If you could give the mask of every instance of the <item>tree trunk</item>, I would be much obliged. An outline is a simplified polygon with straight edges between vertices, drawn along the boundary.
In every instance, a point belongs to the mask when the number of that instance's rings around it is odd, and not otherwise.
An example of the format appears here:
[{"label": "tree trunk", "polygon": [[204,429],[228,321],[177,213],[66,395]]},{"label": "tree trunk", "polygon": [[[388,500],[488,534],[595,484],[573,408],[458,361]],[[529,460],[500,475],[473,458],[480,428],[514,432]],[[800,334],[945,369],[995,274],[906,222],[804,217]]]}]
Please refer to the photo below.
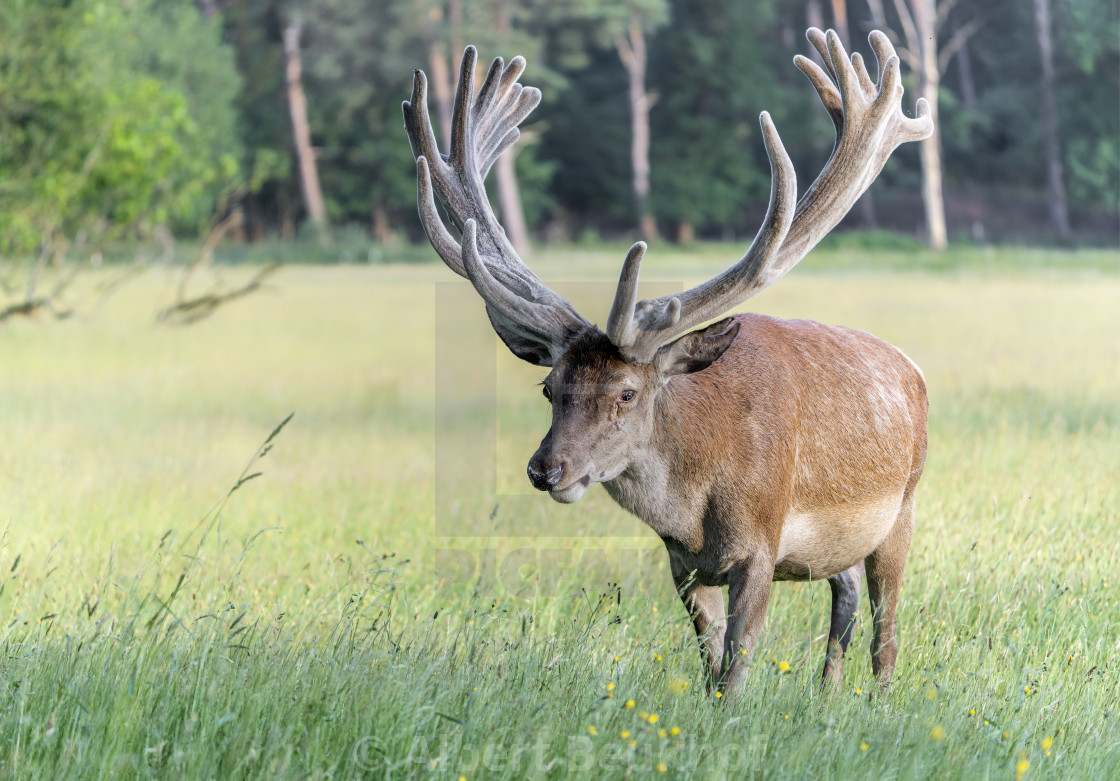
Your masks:
[{"label": "tree trunk", "polygon": [[971,57],[968,44],[964,43],[957,54],[957,62],[959,71],[962,106],[971,111],[976,110],[978,102],[976,88],[972,68]]},{"label": "tree trunk", "polygon": [[831,0],[831,6],[835,29],[845,47],[850,47],[846,0]]},{"label": "tree trunk", "polygon": [[694,227],[690,221],[686,219],[682,219],[678,224],[677,235],[677,243],[681,245],[689,245],[694,241],[695,237]]},{"label": "tree trunk", "polygon": [[523,258],[527,258],[531,248],[526,221],[524,215],[515,169],[515,150],[511,148],[501,155],[497,160],[494,167],[503,227],[509,240],[518,254]]},{"label": "tree trunk", "polygon": [[[825,29],[826,25],[819,0],[809,0],[806,5],[806,22],[809,27],[813,27],[819,29]],[[819,54],[814,47],[809,47],[810,51],[810,57],[819,65],[823,66],[824,64]]]},{"label": "tree trunk", "polygon": [[935,0],[911,0],[912,16],[917,40],[911,42],[911,47],[920,58],[920,93],[929,103],[934,126],[933,135],[919,143],[923,183],[922,189],[929,244],[936,251],[944,250],[947,244],[947,234],[944,209],[937,96],[940,77],[935,19],[936,15]]},{"label": "tree trunk", "polygon": [[[462,55],[465,48],[462,34],[463,26],[462,0],[447,0],[448,6],[448,19],[451,36],[451,50],[450,55],[452,59]],[[508,31],[508,19],[505,23]],[[503,15],[508,16],[502,8]]]},{"label": "tree trunk", "polygon": [[1054,73],[1049,0],[1034,0],[1036,30],[1041,59],[1041,96],[1040,109],[1047,166],[1048,196],[1050,217],[1053,229],[1059,240],[1063,242],[1071,242],[1072,234],[1069,221],[1057,124],[1057,114],[1054,96]]},{"label": "tree trunk", "polygon": [[428,51],[429,59],[431,92],[436,105],[436,113],[440,136],[436,141],[446,150],[450,150],[450,141],[453,105],[453,88],[451,71],[440,30],[440,23],[443,18],[442,9],[437,6],[432,9],[429,16],[429,46]]},{"label": "tree trunk", "polygon": [[[516,252],[523,258],[527,258],[531,251],[529,233],[524,213],[515,167],[516,144],[495,160],[494,173],[503,225],[507,235]],[[503,41],[508,37],[511,25],[510,8],[508,4],[503,3],[496,10],[494,21],[494,28]],[[462,10],[459,0],[450,0],[450,15],[454,24],[461,25]]]},{"label": "tree trunk", "polygon": [[372,234],[374,239],[381,243],[387,243],[393,240],[395,236],[389,216],[382,202],[379,201],[372,206],[371,215]]},{"label": "tree trunk", "polygon": [[[844,46],[851,52],[851,47],[846,0],[830,0],[834,28]],[[857,206],[865,228],[874,231],[877,227],[877,215],[871,187],[858,198]],[[819,13],[819,7],[815,13]]]},{"label": "tree trunk", "polygon": [[301,62],[299,42],[302,24],[298,18],[293,18],[284,29],[283,37],[286,60],[286,83],[294,143],[296,150],[304,205],[312,222],[318,227],[323,238],[327,238],[327,225],[325,208],[319,181],[314,151],[312,147],[307,112],[306,101],[301,82]]},{"label": "tree trunk", "polygon": [[656,222],[650,210],[650,170],[649,155],[650,139],[649,112],[651,105],[650,97],[645,90],[645,77],[647,58],[645,37],[638,16],[632,15],[627,37],[620,36],[616,41],[617,50],[629,76],[629,97],[632,124],[631,157],[633,177],[632,186],[640,232],[645,239],[654,239],[657,234]]}]

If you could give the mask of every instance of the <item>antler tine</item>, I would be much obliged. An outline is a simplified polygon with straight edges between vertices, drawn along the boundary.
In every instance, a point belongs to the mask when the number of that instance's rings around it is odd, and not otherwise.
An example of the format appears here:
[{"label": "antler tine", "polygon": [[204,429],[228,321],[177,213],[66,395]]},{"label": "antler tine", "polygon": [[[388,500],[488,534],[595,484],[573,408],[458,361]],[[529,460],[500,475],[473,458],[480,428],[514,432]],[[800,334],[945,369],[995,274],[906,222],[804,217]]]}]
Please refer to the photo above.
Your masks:
[{"label": "antler tine", "polygon": [[628,347],[634,344],[637,334],[634,324],[634,315],[637,298],[637,288],[640,264],[648,245],[643,242],[637,242],[630,249],[624,262],[614,300],[607,320],[606,333],[611,342],[619,347]]},{"label": "antler tine", "polygon": [[483,81],[483,85],[475,99],[475,107],[472,119],[476,133],[485,133],[484,129],[479,127],[489,116],[488,112],[497,92],[500,80],[505,70],[503,58],[498,57],[493,60]]},{"label": "antler tine", "polygon": [[438,146],[428,110],[427,101],[427,80],[423,70],[415,69],[414,74],[413,91],[410,101],[403,101],[402,108],[405,119],[405,126],[414,158],[425,157],[431,160],[440,160],[441,156],[438,151]]},{"label": "antler tine", "polygon": [[[406,129],[417,165],[418,208],[423,226],[434,249],[454,272],[467,277],[485,301],[496,331],[510,345],[524,337],[539,346],[522,351],[538,362],[556,359],[572,336],[590,327],[569,302],[548,288],[518,257],[488,202],[484,179],[494,160],[519,138],[517,127],[540,101],[540,91],[516,83],[525,67],[524,59],[516,56],[507,65],[499,58],[492,63],[476,97],[473,83],[477,52],[472,45],[464,50],[454,102],[449,155],[440,155],[427,107],[427,82],[423,71],[415,71],[412,97],[402,105]],[[452,222],[464,232],[461,244],[448,230],[434,204],[437,194]]]},{"label": "antler tine", "polygon": [[439,152],[427,105],[427,80],[423,71],[415,69],[412,98],[402,104],[406,130],[417,165],[417,191],[418,209],[422,226],[434,249],[448,267],[461,276],[467,277],[462,264],[459,245],[447,229],[436,209],[430,167],[444,165],[444,158]]},{"label": "antler tine", "polygon": [[462,263],[460,246],[445,226],[437,210],[427,158],[421,155],[417,160],[417,181],[418,209],[422,226],[433,248],[449,268],[457,274],[464,277],[468,276]]},{"label": "antler tine", "polygon": [[462,249],[463,265],[471,282],[490,310],[516,333],[544,344],[554,344],[563,343],[567,337],[566,325],[561,319],[556,317],[554,308],[521,298],[495,278],[478,253],[475,221],[468,218],[464,230]]},{"label": "antler tine", "polygon": [[638,275],[638,268],[644,249],[637,253],[633,247],[625,263],[611,315],[629,309],[632,313],[627,324],[612,328],[630,344],[619,344],[608,330],[608,334],[628,359],[640,363],[648,363],[664,342],[724,312],[730,307],[754,294],[754,288],[770,283],[762,274],[774,253],[781,245],[792,222],[796,197],[796,175],[792,163],[768,112],[762,112],[760,119],[765,147],[771,164],[772,187],[767,214],[754,241],[742,259],[716,277],[680,295],[640,301],[636,306],[626,303],[634,297]]},{"label": "antler tine", "polygon": [[[886,35],[874,30],[868,38],[879,65],[878,84],[873,83],[861,56],[848,56],[836,32],[810,28],[805,36],[822,57],[824,68],[798,54],[793,63],[808,77],[837,128],[833,153],[819,175],[793,209],[796,188],[792,166],[769,117],[763,113],[762,125],[773,176],[770,207],[762,227],[744,258],[720,275],[682,294],[636,303],[630,326],[613,329],[623,343],[615,342],[631,361],[649,362],[660,346],[677,335],[736,306],[780,279],[838,223],[880,172],[887,159],[899,144],[928,137],[933,130],[928,103],[918,100],[914,119],[903,116],[901,109],[902,90],[899,60]],[[623,306],[631,294],[622,288],[636,284],[638,262],[628,259],[617,295],[616,306]]]},{"label": "antler tine", "polygon": [[[860,97],[850,91],[846,97],[817,64],[804,57],[795,57],[795,63],[811,81],[826,108],[832,113],[836,97],[842,100],[842,112],[837,125],[837,139],[832,155],[819,176],[801,199],[790,234],[775,263],[787,270],[794,265],[833,228],[877,176],[894,150],[903,143],[928,137],[933,129],[927,103],[921,99],[917,102],[915,119],[906,118],[901,111],[902,89],[899,58],[888,38],[880,31],[872,31],[868,38],[879,64],[879,80],[873,94]],[[807,37],[819,51],[823,40],[828,56],[827,61],[834,68],[838,60],[846,58],[842,44],[834,31],[824,33],[814,28],[807,31]]]},{"label": "antler tine", "polygon": [[471,110],[474,99],[474,71],[477,58],[477,51],[474,46],[467,46],[463,54],[453,107],[449,161],[453,166],[466,166],[471,164],[470,157],[474,151],[471,141]]}]

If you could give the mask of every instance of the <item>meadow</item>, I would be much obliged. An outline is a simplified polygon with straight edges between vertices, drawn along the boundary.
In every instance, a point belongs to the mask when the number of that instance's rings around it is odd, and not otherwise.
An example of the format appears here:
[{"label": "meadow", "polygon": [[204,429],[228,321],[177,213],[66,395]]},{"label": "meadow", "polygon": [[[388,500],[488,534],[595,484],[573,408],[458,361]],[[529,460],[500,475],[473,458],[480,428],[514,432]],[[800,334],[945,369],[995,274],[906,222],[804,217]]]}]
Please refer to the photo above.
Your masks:
[{"label": "meadow", "polygon": [[[265,289],[188,328],[155,324],[178,279],[170,269],[150,269],[90,315],[63,321],[12,321],[0,327],[0,776],[16,778],[510,778],[531,777],[1111,779],[1120,775],[1120,264],[1117,253],[957,248],[939,257],[911,248],[860,249],[837,244],[816,252],[749,309],[864,328],[901,347],[924,369],[930,396],[930,446],[899,617],[901,648],[894,685],[881,695],[870,673],[867,597],[838,691],[819,691],[830,592],[825,584],[777,584],[745,696],[727,703],[705,693],[692,627],[673,589],[661,541],[596,488],[575,506],[560,506],[529,488],[523,466],[548,427],[549,413],[536,385],[544,371],[518,362],[497,342],[468,284],[435,263],[284,267]],[[604,321],[624,247],[539,250],[531,264],[593,320]],[[643,269],[650,293],[695,284],[738,256],[733,247],[703,246],[689,252],[653,247]],[[100,270],[80,281],[90,289],[113,272]],[[226,267],[220,274],[234,281],[252,270]]]}]

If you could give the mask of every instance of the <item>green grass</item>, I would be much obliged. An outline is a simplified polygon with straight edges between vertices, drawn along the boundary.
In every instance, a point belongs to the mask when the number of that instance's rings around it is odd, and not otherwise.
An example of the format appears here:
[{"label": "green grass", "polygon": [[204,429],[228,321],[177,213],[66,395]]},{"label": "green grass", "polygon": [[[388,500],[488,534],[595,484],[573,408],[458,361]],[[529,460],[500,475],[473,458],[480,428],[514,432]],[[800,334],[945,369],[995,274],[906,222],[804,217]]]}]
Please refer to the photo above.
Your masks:
[{"label": "green grass", "polygon": [[[659,775],[696,778],[1012,778],[1029,762],[1024,778],[1115,778],[1120,770],[1120,536],[1120,282],[1115,255],[955,249],[948,259],[894,249],[849,251],[823,251],[749,305],[752,310],[867,328],[901,347],[925,369],[931,397],[930,450],[900,615],[901,651],[894,687],[872,698],[866,600],[839,693],[821,695],[816,685],[827,626],[828,588],[821,584],[778,584],[745,697],[725,704],[704,695],[692,628],[674,594],[660,541],[596,489],[572,508],[556,505],[527,487],[522,466],[548,425],[534,370],[496,345],[466,284],[436,264],[287,268],[263,291],[188,329],[156,326],[153,315],[174,290],[170,271],[153,271],[125,288],[94,317],[63,322],[12,322],[0,328],[0,621],[0,774],[9,777],[531,777]],[[621,258],[615,249],[541,251],[533,266],[602,322]],[[703,246],[687,254],[654,247],[647,262],[651,292],[693,283],[739,254],[730,247]],[[257,448],[292,410],[296,413],[261,458]]]}]

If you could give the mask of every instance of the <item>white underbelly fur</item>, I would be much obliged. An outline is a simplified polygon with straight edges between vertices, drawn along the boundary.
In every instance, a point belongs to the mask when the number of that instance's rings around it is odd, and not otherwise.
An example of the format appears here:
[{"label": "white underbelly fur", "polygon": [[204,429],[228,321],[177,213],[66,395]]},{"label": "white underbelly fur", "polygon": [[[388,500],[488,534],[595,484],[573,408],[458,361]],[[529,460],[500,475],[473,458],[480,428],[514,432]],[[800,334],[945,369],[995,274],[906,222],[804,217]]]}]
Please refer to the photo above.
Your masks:
[{"label": "white underbelly fur", "polygon": [[809,571],[813,579],[834,575],[856,564],[876,549],[886,537],[898,517],[903,494],[896,495],[860,505],[848,504],[805,512],[793,511],[786,517],[779,543],[778,570]]}]

